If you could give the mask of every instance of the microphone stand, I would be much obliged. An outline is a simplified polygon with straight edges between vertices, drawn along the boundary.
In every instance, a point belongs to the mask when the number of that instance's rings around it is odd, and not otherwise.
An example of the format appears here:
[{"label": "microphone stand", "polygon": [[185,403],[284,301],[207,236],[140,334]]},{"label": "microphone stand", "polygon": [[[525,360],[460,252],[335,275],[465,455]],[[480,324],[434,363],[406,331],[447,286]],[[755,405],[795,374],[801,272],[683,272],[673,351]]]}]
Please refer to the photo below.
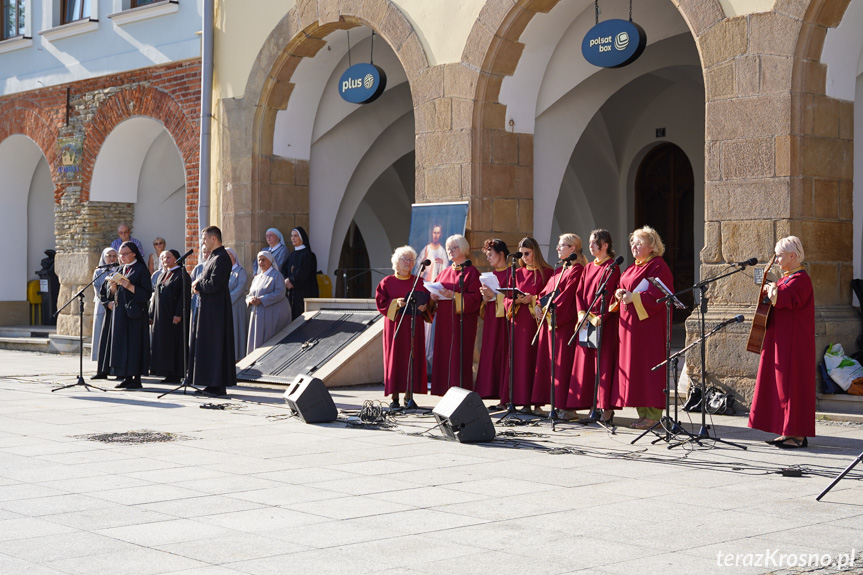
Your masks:
[{"label": "microphone stand", "polygon": [[98,279],[107,272],[108,268],[104,268],[94,279],[73,296],[59,309],[52,315],[56,318],[76,297],[79,301],[78,320],[79,318],[79,373],[76,383],[61,386],[51,390],[52,392],[77,386],[82,386],[88,391],[95,389],[105,392],[106,390],[100,387],[87,383],[83,377],[83,316],[85,304],[85,296],[84,292]]},{"label": "microphone stand", "polygon": [[701,338],[697,341],[701,343],[701,387],[702,395],[701,418],[701,426],[698,433],[692,440],[700,444],[699,440],[706,439],[712,439],[719,442],[728,444],[746,450],[745,446],[721,440],[717,437],[710,437],[709,427],[706,422],[706,382],[708,374],[706,367],[706,318],[705,319],[708,304],[707,289],[708,285],[721,279],[738,273],[744,270],[746,266],[742,266],[735,269],[697,283],[692,286],[674,294],[674,298],[698,289],[700,296],[699,305]]},{"label": "microphone stand", "polygon": [[186,299],[186,294],[190,292],[190,287],[187,283],[188,274],[185,269],[185,259],[194,251],[190,249],[186,254],[184,254],[177,260],[176,265],[180,266],[181,273],[182,293],[181,297],[183,332],[183,345],[184,375],[182,383],[176,387],[156,397],[158,399],[182,389],[184,396],[190,386],[195,392],[199,389],[192,385],[189,378],[189,332],[190,328],[188,315],[189,311],[185,303]]},{"label": "microphone stand", "polygon": [[556,358],[555,348],[556,320],[556,302],[554,301],[559,295],[558,291],[559,285],[566,270],[565,263],[562,270],[557,276],[554,287],[549,298],[549,300],[531,343],[534,347],[546,320],[550,313],[550,343],[551,351],[550,356],[551,360],[550,369],[551,381],[550,386],[550,409],[548,419],[551,425],[552,431],[555,431],[555,382],[556,368],[555,364]]},{"label": "microphone stand", "polygon": [[[669,375],[666,370],[666,385],[665,389],[666,401],[665,415],[655,424],[646,430],[630,443],[635,443],[658,426],[662,426],[665,432],[664,436],[660,435],[650,443],[654,444],[661,440],[668,442],[679,435],[684,434],[690,439],[695,437],[682,427],[678,418],[678,402],[677,387],[675,383],[674,417],[670,418],[670,401],[671,385],[668,379]],[[655,278],[647,278],[652,284],[666,294],[660,301],[664,301],[666,308],[666,360],[650,370],[654,371],[672,361],[673,373],[671,382],[678,382],[678,369],[679,353],[672,355],[671,348],[672,306],[685,309],[684,305]]]},{"label": "microphone stand", "polygon": [[[404,410],[416,410],[418,407],[413,398],[414,373],[413,371],[414,351],[416,324],[416,302],[414,298],[417,284],[426,265],[422,264],[419,271],[416,276],[411,289],[406,299],[405,309],[411,306],[411,336],[408,366],[407,388],[405,395],[405,405]],[[400,330],[405,314],[402,313],[395,331],[391,347],[394,352],[398,334]]]},{"label": "microphone stand", "polygon": [[618,264],[612,263],[603,272],[603,278],[595,293],[593,299],[570,339],[567,345],[572,345],[584,325],[588,319],[597,302],[600,302],[600,323],[597,327],[597,337],[596,360],[594,384],[594,391],[591,410],[586,418],[577,422],[583,425],[589,425],[596,422],[602,427],[613,433],[614,424],[610,426],[601,419],[602,412],[598,407],[598,394],[601,378],[601,351],[605,316],[607,311],[605,297],[607,285],[613,274],[613,270]]},{"label": "microphone stand", "polygon": [[[508,319],[509,351],[508,358],[508,365],[509,369],[508,374],[509,400],[504,413],[497,421],[501,421],[511,416],[515,416],[518,419],[514,402],[514,330],[515,314],[514,310],[515,302],[513,297],[510,309],[511,313]],[[510,267],[510,283],[511,295],[514,296],[514,291],[516,288],[516,258],[512,257]]]},{"label": "microphone stand", "polygon": [[[462,306],[462,312],[459,316],[459,388],[463,388],[463,363],[464,359],[463,334],[463,324],[465,312],[464,283],[464,275],[467,268],[463,266],[460,270],[459,279],[459,284]],[[454,300],[453,305],[454,312],[456,308],[456,303]]]}]

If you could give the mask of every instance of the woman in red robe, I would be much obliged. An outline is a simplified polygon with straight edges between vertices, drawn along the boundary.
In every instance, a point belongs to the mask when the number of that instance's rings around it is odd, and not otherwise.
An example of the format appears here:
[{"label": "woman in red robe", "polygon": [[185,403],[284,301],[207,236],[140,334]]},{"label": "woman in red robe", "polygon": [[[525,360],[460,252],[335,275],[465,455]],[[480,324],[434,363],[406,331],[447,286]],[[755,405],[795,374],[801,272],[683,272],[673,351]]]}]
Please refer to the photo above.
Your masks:
[{"label": "woman in red robe", "polygon": [[804,258],[803,246],[798,237],[791,236],[778,240],[775,248],[776,262],[784,275],[778,282],[765,285],[765,291],[773,306],[768,318],[748,424],[753,428],[781,435],[767,442],[782,448],[802,448],[808,445],[807,436],[815,436],[815,421],[816,399],[815,381],[816,369],[814,299],[811,279],[801,265]]},{"label": "woman in red robe", "polygon": [[[434,339],[431,391],[432,395],[444,395],[449,388],[461,386],[466,389],[473,389],[473,354],[481,301],[479,273],[475,266],[466,263],[470,250],[467,240],[462,235],[453,235],[448,238],[445,245],[448,257],[453,263],[438,275],[435,282],[442,285],[445,298],[439,298],[433,294],[432,298],[436,300]],[[460,357],[463,362],[460,380],[459,373]],[[458,279],[463,276],[463,292]],[[463,341],[460,335],[463,328]]]},{"label": "woman in red robe", "polygon": [[[391,409],[400,407],[399,394],[407,391],[412,370],[413,393],[425,393],[427,389],[424,332],[423,322],[431,322],[428,303],[417,307],[423,314],[416,317],[413,345],[412,369],[409,369],[411,345],[411,317],[406,315],[395,341],[395,332],[402,314],[401,310],[405,305],[405,299],[410,292],[416,278],[410,274],[416,260],[416,252],[408,245],[396,249],[391,259],[395,274],[384,278],[376,288],[376,308],[384,316],[383,351],[385,394],[392,395]],[[423,280],[419,278],[416,288],[417,292],[427,292],[423,284]]]},{"label": "woman in red robe", "polygon": [[[551,348],[553,339],[555,368],[554,379],[554,405],[560,418],[570,420],[577,417],[575,412],[562,409],[566,404],[574,354],[574,346],[568,345],[576,324],[577,314],[575,294],[587,260],[582,253],[582,241],[578,235],[571,233],[560,235],[557,250],[558,258],[564,262],[562,267],[556,269],[539,294],[540,299],[550,295],[556,288],[558,295],[554,298],[556,329],[552,338],[550,313],[546,317],[546,324],[540,333],[537,348],[537,359],[532,394],[532,402],[536,405],[548,404],[551,400]],[[540,304],[533,309],[537,319],[541,320],[546,310]],[[571,256],[576,258],[569,262]]]},{"label": "woman in red robe", "polygon": [[[506,311],[508,318],[514,316],[512,333],[514,355],[512,359],[513,367],[513,405],[524,405],[520,413],[544,415],[538,405],[532,410],[530,406],[537,354],[537,347],[530,345],[538,326],[538,321],[532,311],[536,304],[537,296],[542,290],[552,273],[552,268],[545,262],[538,243],[534,238],[526,237],[519,242],[519,250],[522,256],[519,260],[519,268],[516,273],[516,287],[525,294],[514,299],[506,298]],[[510,402],[509,383],[510,372],[508,360],[500,396],[504,401]]]},{"label": "woman in red robe", "polygon": [[630,234],[630,248],[636,263],[623,272],[615,297],[619,306],[619,345],[617,383],[612,389],[613,397],[612,401],[615,407],[633,406],[637,408],[639,419],[630,426],[636,429],[648,429],[658,422],[665,404],[666,371],[665,366],[652,372],[651,368],[664,360],[666,349],[666,306],[656,301],[665,295],[647,279],[656,277],[673,291],[673,280],[669,268],[662,258],[665,248],[659,235],[653,228],[646,226]]},{"label": "woman in red robe", "polygon": [[[613,261],[615,255],[610,232],[604,229],[597,229],[590,233],[589,249],[594,258],[593,262],[587,264],[576,292],[575,298],[579,322],[585,314],[589,315],[588,322],[595,326],[602,325],[602,338],[600,360],[600,382],[597,400],[597,408],[602,410],[601,421],[613,424],[612,386],[617,365],[618,337],[618,314],[607,313],[620,280],[620,271]],[[572,373],[566,407],[572,410],[592,408],[594,399],[596,370],[597,349],[576,345]],[[589,313],[588,308],[592,302],[601,284],[610,273],[610,277],[606,285],[605,302],[606,315],[600,318],[601,301],[597,301]]]},{"label": "woman in red robe", "polygon": [[[479,315],[483,320],[483,328],[481,350],[474,390],[484,399],[491,398],[500,399],[500,391],[504,378],[504,373],[508,356],[509,344],[503,294],[482,285],[480,289],[483,300]],[[501,239],[489,239],[484,242],[483,251],[496,279],[501,287],[507,286],[509,273],[505,262],[510,250]],[[501,403],[489,409],[495,411],[505,409],[505,405]]]}]

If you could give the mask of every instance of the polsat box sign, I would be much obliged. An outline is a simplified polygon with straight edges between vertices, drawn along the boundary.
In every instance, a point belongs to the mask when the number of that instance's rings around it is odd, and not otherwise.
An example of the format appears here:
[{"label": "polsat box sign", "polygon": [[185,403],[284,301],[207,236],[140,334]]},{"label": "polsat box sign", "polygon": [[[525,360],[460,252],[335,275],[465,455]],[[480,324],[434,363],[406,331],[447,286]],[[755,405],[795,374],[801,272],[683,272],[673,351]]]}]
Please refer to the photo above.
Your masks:
[{"label": "polsat box sign", "polygon": [[646,44],[646,35],[642,27],[630,21],[619,19],[611,19],[599,23],[588,31],[582,42],[582,52],[586,60],[594,66],[606,68],[617,68],[625,66],[636,60],[644,51]]},{"label": "polsat box sign", "polygon": [[366,104],[378,99],[385,89],[386,85],[386,75],[383,69],[373,64],[361,63],[350,67],[344,72],[339,81],[339,93],[345,101],[356,104]]}]

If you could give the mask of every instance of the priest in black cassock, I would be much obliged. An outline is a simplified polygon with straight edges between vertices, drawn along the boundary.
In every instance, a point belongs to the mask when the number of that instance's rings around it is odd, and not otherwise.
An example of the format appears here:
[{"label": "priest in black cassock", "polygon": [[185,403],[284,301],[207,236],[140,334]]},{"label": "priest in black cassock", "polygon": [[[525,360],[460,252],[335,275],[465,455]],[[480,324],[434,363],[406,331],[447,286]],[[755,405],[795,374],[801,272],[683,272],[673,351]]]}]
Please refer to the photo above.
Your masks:
[{"label": "priest in black cassock", "polygon": [[149,373],[149,328],[147,318],[147,306],[152,293],[152,285],[149,271],[142,255],[135,244],[131,242],[123,242],[118,249],[119,258],[122,265],[119,272],[107,280],[114,299],[114,307],[111,323],[111,335],[109,361],[111,373],[125,379],[114,388],[123,389],[142,389],[141,375]]},{"label": "priest in black cassock", "polygon": [[159,375],[165,378],[162,383],[180,383],[184,372],[184,346],[188,340],[184,336],[183,322],[183,309],[189,310],[191,297],[189,289],[191,281],[186,271],[176,263],[180,255],[178,251],[171,249],[162,252],[159,257],[161,264],[161,273],[155,286],[149,309],[149,316],[152,332],[150,370],[152,375]]},{"label": "priest in black cassock", "polygon": [[317,298],[319,294],[317,279],[317,263],[315,254],[311,251],[308,234],[303,227],[299,226],[291,231],[291,241],[294,248],[283,265],[281,271],[285,279],[285,284],[292,311],[292,321],[304,312],[304,298]]},{"label": "priest in black cassock", "polygon": [[192,330],[192,337],[189,362],[189,378],[192,386],[205,386],[203,390],[198,390],[196,394],[215,396],[223,396],[227,394],[226,387],[236,385],[236,375],[232,312],[229,284],[232,265],[231,258],[222,244],[221,230],[215,226],[210,226],[202,232],[202,242],[209,250],[211,255],[204,265],[200,275],[192,284],[192,291],[199,295],[199,308]]}]

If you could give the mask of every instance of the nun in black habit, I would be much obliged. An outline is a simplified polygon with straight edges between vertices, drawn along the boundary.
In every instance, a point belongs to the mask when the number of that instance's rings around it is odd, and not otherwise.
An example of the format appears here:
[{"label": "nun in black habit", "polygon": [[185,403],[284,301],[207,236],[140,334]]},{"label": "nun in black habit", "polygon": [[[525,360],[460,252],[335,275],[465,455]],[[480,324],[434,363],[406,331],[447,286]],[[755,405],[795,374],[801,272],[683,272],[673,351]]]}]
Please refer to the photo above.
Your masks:
[{"label": "nun in black habit", "polygon": [[304,312],[304,299],[309,298],[317,298],[319,294],[317,279],[317,263],[315,254],[311,251],[308,234],[299,226],[291,231],[291,239],[294,249],[288,256],[281,270],[282,274],[285,278],[285,284],[287,291],[287,296],[292,308],[292,321]]},{"label": "nun in black habit", "polygon": [[190,289],[191,281],[186,271],[176,263],[180,255],[178,251],[171,249],[160,253],[161,272],[149,305],[149,319],[152,326],[152,335],[150,369],[151,374],[165,377],[162,383],[179,383],[184,373],[184,346],[188,340],[184,335],[183,322],[183,309],[189,310],[191,295]]},{"label": "nun in black habit", "polygon": [[122,382],[115,387],[119,389],[142,389],[141,375],[148,373],[150,340],[147,316],[147,308],[152,292],[152,285],[149,270],[137,246],[131,242],[123,242],[118,250],[121,265],[120,272],[106,281],[114,299],[114,307],[111,324],[111,336],[109,362],[111,373],[123,378]]}]

